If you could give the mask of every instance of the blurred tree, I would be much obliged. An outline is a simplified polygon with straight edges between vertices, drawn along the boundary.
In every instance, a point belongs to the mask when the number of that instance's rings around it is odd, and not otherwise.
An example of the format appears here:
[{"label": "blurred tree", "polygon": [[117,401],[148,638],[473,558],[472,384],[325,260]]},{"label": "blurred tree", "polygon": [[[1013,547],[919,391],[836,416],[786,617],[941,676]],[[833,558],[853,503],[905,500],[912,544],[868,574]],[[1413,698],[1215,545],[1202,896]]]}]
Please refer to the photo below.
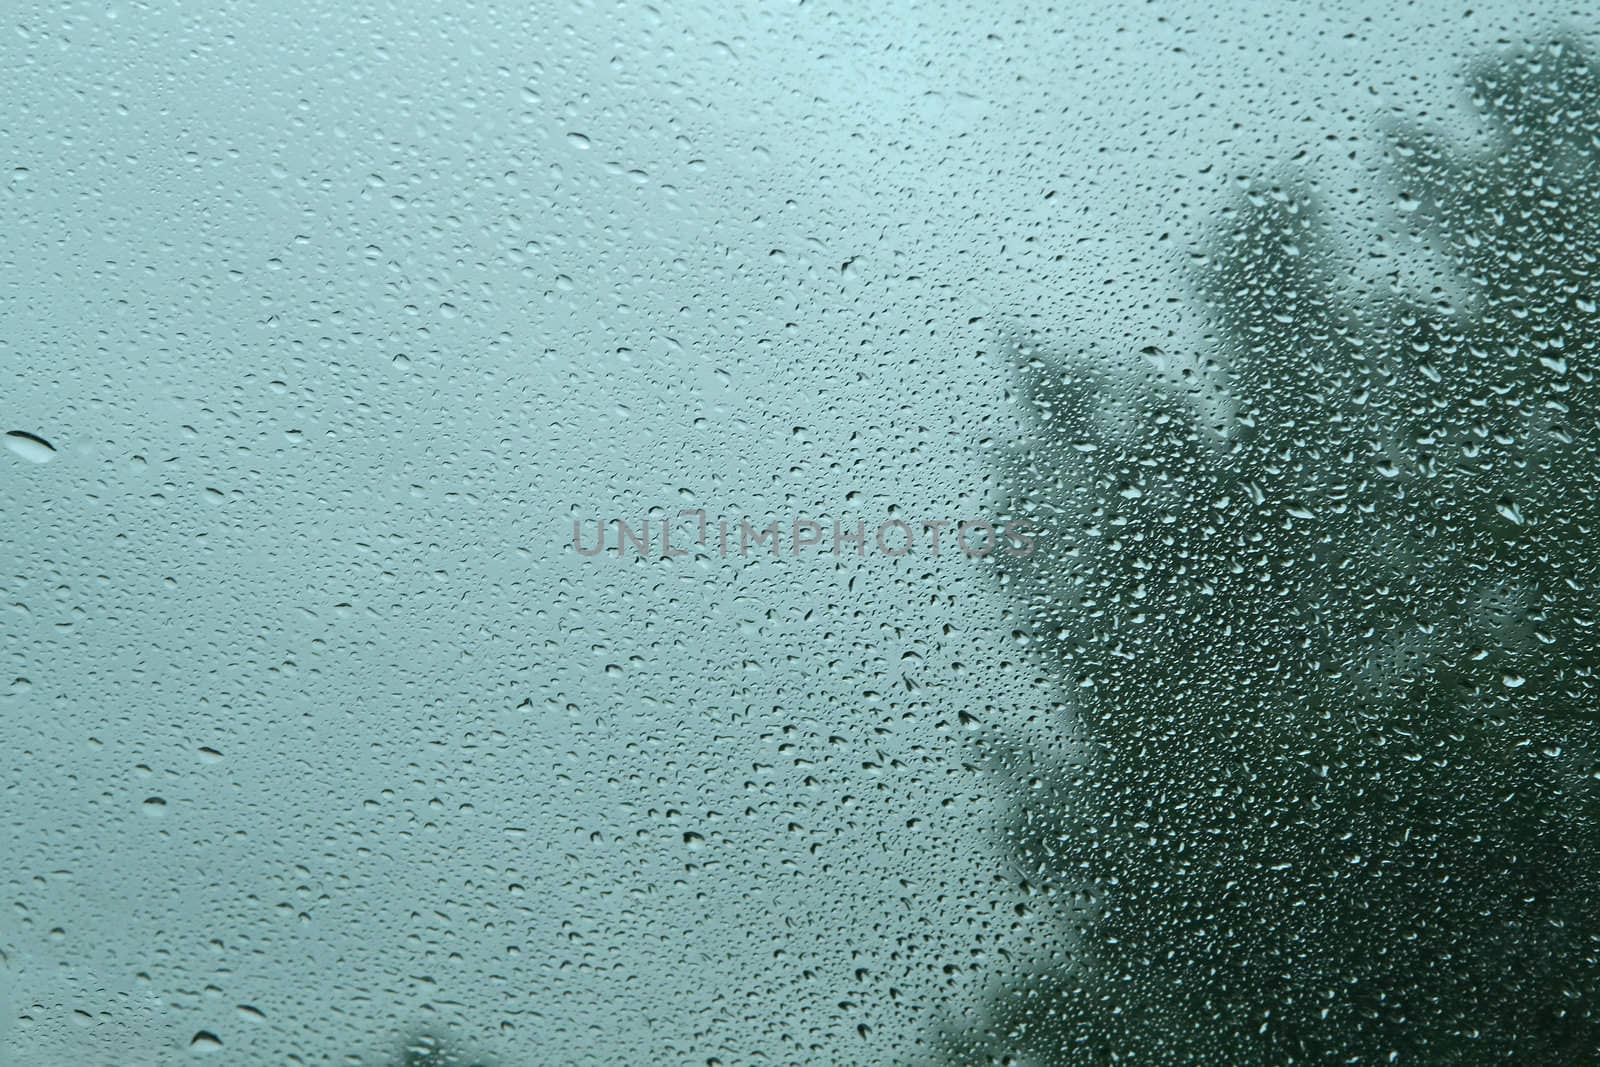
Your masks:
[{"label": "blurred tree", "polygon": [[1212,330],[1202,357],[1184,360],[1146,347],[1141,381],[1025,353],[1036,431],[1009,471],[1016,507],[1040,527],[1035,557],[1005,577],[1044,665],[1061,687],[1068,744],[1024,770],[1007,848],[1032,894],[1034,960],[995,989],[979,1026],[950,1038],[955,1060],[1025,1064],[1600,1063],[1600,433],[1600,74],[1568,41],[1477,66],[1471,88],[1489,129],[1480,150],[1468,153],[1416,128],[1388,137],[1398,212],[1376,255],[1431,257],[1437,285],[1423,297],[1339,263],[1327,223],[1304,188],[1253,189],[1218,225],[1198,286]]}]

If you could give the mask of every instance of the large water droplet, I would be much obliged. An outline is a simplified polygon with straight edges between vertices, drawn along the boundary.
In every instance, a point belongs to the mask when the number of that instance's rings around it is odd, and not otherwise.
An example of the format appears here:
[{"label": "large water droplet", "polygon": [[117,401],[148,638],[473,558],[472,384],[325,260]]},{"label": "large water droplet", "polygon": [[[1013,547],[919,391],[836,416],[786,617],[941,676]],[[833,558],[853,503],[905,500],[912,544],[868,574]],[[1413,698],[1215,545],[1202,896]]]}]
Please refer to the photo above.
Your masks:
[{"label": "large water droplet", "polygon": [[27,431],[14,430],[6,433],[5,442],[10,451],[27,461],[40,464],[50,462],[55,456],[56,450],[52,444],[42,437]]}]

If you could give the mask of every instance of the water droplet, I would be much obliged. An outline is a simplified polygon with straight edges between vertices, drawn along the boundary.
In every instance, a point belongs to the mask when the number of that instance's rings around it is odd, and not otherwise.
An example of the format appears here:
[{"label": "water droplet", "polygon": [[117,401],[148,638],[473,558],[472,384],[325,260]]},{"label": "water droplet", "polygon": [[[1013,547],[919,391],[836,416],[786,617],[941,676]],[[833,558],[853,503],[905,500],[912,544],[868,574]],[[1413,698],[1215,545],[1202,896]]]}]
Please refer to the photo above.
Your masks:
[{"label": "water droplet", "polygon": [[192,1050],[200,1052],[212,1052],[221,1048],[223,1043],[219,1037],[210,1031],[200,1030],[192,1037],[190,1045]]},{"label": "water droplet", "polygon": [[27,431],[13,430],[6,433],[6,446],[16,455],[25,460],[38,464],[48,463],[55,457],[56,449],[49,441],[42,437]]}]

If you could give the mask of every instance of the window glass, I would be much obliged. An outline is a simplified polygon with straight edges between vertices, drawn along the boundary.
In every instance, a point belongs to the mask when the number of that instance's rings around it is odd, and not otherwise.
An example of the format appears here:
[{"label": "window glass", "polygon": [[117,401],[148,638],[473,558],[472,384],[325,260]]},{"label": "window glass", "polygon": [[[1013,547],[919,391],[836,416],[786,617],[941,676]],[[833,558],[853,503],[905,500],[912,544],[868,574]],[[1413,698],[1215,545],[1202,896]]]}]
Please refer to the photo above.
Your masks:
[{"label": "window glass", "polygon": [[5,805],[0,1061],[39,1067],[188,1063],[499,1067],[552,1064],[1582,1064],[1600,1058],[1600,753],[1595,545],[1600,467],[1600,43],[1583,8],[1110,4],[359,3],[23,0],[3,27],[0,270],[0,727]]}]

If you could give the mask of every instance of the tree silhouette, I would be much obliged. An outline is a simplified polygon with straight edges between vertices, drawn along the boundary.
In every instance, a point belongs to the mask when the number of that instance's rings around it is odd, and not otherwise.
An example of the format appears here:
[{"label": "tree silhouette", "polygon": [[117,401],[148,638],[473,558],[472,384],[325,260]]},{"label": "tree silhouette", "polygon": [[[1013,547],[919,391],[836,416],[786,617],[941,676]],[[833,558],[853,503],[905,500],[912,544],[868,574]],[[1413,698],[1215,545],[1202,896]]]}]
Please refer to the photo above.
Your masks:
[{"label": "tree silhouette", "polygon": [[1340,258],[1316,199],[1302,186],[1254,189],[1218,225],[1196,289],[1212,329],[1201,357],[1183,360],[1147,346],[1142,382],[1024,352],[1036,430],[1008,468],[1015,508],[1038,525],[1037,553],[1005,577],[1043,666],[1062,688],[1066,743],[1018,769],[1019,796],[1006,847],[1033,894],[1035,957],[992,992],[979,1027],[950,1038],[957,1061],[1030,1064],[1587,1063],[1600,1055],[1600,444],[1600,74],[1569,40],[1479,64],[1470,80],[1487,135],[1476,151],[1416,128],[1388,136],[1396,209],[1386,244],[1427,258],[1439,280],[1425,297],[1369,280]]}]

